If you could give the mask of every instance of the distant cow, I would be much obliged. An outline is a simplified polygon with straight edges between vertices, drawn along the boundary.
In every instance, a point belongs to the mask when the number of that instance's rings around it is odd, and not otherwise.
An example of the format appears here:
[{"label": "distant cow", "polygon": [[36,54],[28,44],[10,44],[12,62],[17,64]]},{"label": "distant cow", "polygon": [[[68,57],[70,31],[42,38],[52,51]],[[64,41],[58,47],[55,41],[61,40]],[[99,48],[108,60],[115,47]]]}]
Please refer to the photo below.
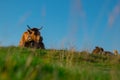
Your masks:
[{"label": "distant cow", "polygon": [[101,53],[105,50],[103,48],[96,46],[94,50],[91,52],[94,54],[103,54]]},{"label": "distant cow", "polygon": [[43,29],[42,28],[42,26],[40,29],[36,28],[31,28],[27,25],[28,28],[26,32],[24,32],[20,41],[19,46],[22,47],[32,47],[44,49],[45,48],[43,42],[42,43],[43,39],[42,36],[40,34],[39,30]]},{"label": "distant cow", "polygon": [[97,46],[92,52],[93,54],[97,54],[108,55],[114,55],[112,52],[108,51],[104,51],[104,49],[100,47]]}]

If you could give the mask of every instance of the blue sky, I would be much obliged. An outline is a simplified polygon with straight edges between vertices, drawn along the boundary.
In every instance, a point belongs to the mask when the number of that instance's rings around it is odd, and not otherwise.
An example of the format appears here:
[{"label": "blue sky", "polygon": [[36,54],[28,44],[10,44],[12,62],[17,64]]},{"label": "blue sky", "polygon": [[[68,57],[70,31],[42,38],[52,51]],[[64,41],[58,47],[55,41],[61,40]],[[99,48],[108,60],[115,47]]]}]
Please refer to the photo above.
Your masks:
[{"label": "blue sky", "polygon": [[30,25],[30,26],[39,28],[40,26],[44,26],[42,30],[41,31],[41,35],[42,35],[44,39],[43,41],[47,49],[48,48],[54,48],[58,49],[65,48],[69,49],[73,47],[78,50],[92,50],[95,46],[99,46],[104,48],[106,50],[112,51],[116,48],[119,52],[120,50],[120,36],[119,38],[120,32],[120,1],[118,0],[1,0],[0,5],[0,45],[4,46],[15,45],[17,46],[23,33],[27,29],[26,25]]}]

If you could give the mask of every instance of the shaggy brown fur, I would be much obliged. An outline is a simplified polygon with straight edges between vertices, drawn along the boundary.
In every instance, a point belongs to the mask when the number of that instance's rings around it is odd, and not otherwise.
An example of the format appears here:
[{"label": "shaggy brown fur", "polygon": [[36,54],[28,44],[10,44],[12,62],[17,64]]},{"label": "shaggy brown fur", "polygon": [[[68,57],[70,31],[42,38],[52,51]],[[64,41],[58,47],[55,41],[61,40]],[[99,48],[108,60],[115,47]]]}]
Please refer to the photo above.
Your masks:
[{"label": "shaggy brown fur", "polygon": [[32,37],[29,32],[24,32],[20,41],[19,46],[22,47],[28,47],[29,46],[29,42],[33,41],[32,40]]}]

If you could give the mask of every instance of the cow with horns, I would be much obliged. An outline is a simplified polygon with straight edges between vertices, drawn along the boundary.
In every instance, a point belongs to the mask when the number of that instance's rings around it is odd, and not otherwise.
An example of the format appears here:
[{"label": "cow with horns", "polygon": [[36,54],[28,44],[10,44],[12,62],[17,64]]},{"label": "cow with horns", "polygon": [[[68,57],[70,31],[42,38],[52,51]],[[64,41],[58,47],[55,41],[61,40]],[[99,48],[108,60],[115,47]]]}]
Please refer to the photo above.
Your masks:
[{"label": "cow with horns", "polygon": [[38,48],[45,49],[44,44],[42,41],[43,41],[43,39],[41,35],[40,34],[39,30],[43,29],[42,28],[42,26],[40,29],[36,28],[31,28],[28,24],[27,26],[28,28],[26,32],[24,32],[20,41],[19,46],[22,47],[27,47]]},{"label": "cow with horns", "polygon": [[96,54],[105,55],[111,56],[112,55],[117,55],[118,54],[117,50],[116,53],[113,53],[109,51],[104,51],[104,49],[100,47],[96,46],[94,50],[93,49],[92,54]]}]

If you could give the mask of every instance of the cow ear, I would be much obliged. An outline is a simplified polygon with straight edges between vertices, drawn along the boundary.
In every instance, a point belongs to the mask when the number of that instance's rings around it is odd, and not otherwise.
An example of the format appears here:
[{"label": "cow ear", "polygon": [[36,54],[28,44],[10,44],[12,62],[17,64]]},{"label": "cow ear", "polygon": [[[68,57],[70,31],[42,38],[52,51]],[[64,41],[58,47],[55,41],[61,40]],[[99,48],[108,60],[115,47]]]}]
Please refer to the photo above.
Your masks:
[{"label": "cow ear", "polygon": [[31,34],[32,32],[30,30],[26,30]]}]

